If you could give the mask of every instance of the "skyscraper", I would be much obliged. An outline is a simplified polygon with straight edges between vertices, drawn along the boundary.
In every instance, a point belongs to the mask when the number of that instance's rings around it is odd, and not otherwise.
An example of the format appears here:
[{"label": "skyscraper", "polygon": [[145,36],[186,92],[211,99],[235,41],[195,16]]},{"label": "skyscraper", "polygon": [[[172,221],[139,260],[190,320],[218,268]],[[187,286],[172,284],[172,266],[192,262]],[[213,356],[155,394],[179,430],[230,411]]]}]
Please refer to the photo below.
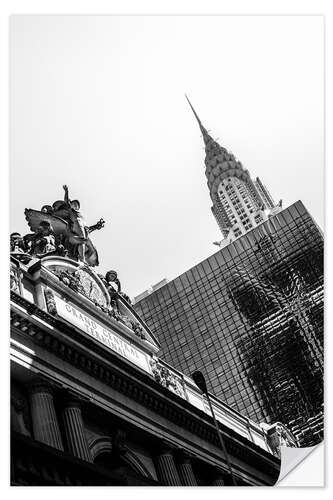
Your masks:
[{"label": "skyscraper", "polygon": [[150,293],[136,303],[135,308],[159,339],[162,353],[166,361],[188,375],[198,368],[207,375],[213,393],[234,408],[258,422],[280,421],[290,428],[302,446],[312,446],[322,438],[323,368],[323,239],[320,231],[301,202],[297,202],[258,226],[157,290]]},{"label": "skyscraper", "polygon": [[206,154],[205,160],[207,183],[213,204],[212,209],[223,235],[218,252],[158,289],[139,295],[135,307],[159,338],[165,359],[186,373],[199,369],[206,373],[212,388],[212,392],[232,406],[257,421],[280,421],[287,425],[297,437],[301,446],[310,446],[322,440],[323,428],[323,240],[321,231],[300,201],[283,210],[280,202],[277,206],[258,177],[253,183],[248,172],[234,156],[212,139],[191,106],[199,124],[205,144]]},{"label": "skyscraper", "polygon": [[246,232],[250,229],[267,220],[268,216],[278,212],[281,208],[281,203],[276,205],[267,189],[258,177],[253,182],[248,171],[243,166],[240,161],[236,160],[234,155],[221,146],[211,137],[199,118],[188,98],[187,99],[199,124],[205,145],[206,158],[205,159],[207,183],[213,204],[211,209],[215,217],[223,236],[220,246],[223,246]]}]

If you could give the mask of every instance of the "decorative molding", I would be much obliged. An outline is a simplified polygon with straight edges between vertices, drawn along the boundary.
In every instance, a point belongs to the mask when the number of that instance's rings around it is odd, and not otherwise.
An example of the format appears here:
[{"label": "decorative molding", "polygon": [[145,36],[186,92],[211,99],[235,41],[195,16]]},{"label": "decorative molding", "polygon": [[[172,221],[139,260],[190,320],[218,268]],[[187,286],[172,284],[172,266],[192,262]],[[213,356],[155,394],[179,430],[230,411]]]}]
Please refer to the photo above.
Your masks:
[{"label": "decorative molding", "polygon": [[93,437],[89,439],[88,444],[92,456],[93,462],[97,456],[102,453],[112,453],[113,449],[112,438],[106,435],[104,436]]},{"label": "decorative molding", "polygon": [[154,478],[150,472],[135,453],[127,447],[126,448],[125,446],[126,450],[123,456],[124,461],[128,463],[136,472],[147,478],[154,480]]},{"label": "decorative molding", "polygon": [[[147,336],[144,330],[148,330],[146,325],[142,326],[136,318],[136,313],[132,309],[128,300],[114,290],[115,298],[110,301],[108,289],[103,281],[104,278],[99,275],[95,274],[93,270],[86,266],[79,265],[75,266],[76,263],[69,262],[64,259],[55,258],[53,257],[42,263],[47,270],[53,274],[65,287],[71,289],[75,294],[79,294],[88,299],[98,310],[102,314],[116,321],[130,329],[134,335],[144,341],[148,341]],[[125,308],[129,312],[127,314],[120,310]],[[121,303],[125,305],[120,307]]]},{"label": "decorative molding", "polygon": [[18,267],[11,264],[10,269],[10,290],[16,293],[21,295],[22,292],[21,287],[21,282],[22,272]]},{"label": "decorative molding", "polygon": [[164,366],[160,364],[158,358],[152,357],[150,361],[151,370],[155,380],[157,382],[168,389],[184,399],[186,399],[186,395],[185,393],[183,380],[179,377],[178,377]]},{"label": "decorative molding", "polygon": [[76,293],[80,293],[93,302],[96,306],[107,307],[109,304],[105,294],[104,285],[102,289],[100,282],[100,278],[94,275],[89,268],[79,266],[76,268],[70,268],[64,264],[62,266],[56,265],[49,266],[48,269],[62,282]]},{"label": "decorative molding", "polygon": [[44,290],[44,294],[46,303],[47,309],[50,314],[55,315],[57,314],[57,310],[56,303],[54,297],[53,291],[49,288],[45,288]]},{"label": "decorative molding", "polygon": [[[109,436],[105,435],[91,438],[88,443],[91,454],[94,461],[100,453],[114,453],[114,440]],[[147,478],[154,480],[153,476],[142,462],[138,456],[128,446],[124,445],[122,454],[122,459],[127,463],[138,473]]]}]

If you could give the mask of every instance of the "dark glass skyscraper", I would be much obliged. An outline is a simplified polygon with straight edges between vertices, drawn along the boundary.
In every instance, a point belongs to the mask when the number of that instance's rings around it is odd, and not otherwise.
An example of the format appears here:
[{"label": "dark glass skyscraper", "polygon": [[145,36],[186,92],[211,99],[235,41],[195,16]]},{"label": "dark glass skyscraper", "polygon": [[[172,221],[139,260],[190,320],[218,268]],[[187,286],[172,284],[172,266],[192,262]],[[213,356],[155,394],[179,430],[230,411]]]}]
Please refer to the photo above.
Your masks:
[{"label": "dark glass skyscraper", "polygon": [[209,381],[212,392],[239,411],[257,421],[273,422],[278,420],[287,425],[299,440],[300,445],[307,446],[317,443],[322,439],[323,367],[323,238],[320,230],[302,203],[298,201],[233,241],[213,255],[136,303],[135,308],[159,338],[165,360],[188,374],[198,369],[203,371]]}]

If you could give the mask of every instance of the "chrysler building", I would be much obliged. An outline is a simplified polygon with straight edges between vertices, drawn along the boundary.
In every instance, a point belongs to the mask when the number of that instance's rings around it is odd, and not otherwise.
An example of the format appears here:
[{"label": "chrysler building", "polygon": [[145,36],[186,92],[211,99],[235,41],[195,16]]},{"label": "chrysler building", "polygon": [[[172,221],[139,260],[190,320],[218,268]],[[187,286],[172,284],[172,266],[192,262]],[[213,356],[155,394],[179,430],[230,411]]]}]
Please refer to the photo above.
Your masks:
[{"label": "chrysler building", "polygon": [[253,182],[249,173],[235,157],[211,137],[203,125],[189,100],[186,96],[190,106],[198,122],[204,140],[206,156],[205,160],[207,183],[213,204],[211,208],[224,238],[219,242],[215,242],[218,246],[223,247],[263,222],[273,215],[281,210],[282,201],[276,205],[267,189],[258,177]]}]

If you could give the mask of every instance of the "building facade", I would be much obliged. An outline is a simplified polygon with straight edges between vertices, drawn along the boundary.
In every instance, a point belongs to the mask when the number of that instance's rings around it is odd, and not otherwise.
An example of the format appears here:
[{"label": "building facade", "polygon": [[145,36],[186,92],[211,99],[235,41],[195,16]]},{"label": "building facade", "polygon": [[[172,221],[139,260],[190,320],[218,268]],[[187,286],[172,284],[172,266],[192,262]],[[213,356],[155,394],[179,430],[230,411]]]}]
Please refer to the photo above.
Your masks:
[{"label": "building facade", "polygon": [[161,351],[166,361],[187,374],[199,369],[206,375],[213,393],[233,408],[258,422],[282,421],[293,433],[301,446],[310,446],[322,441],[323,431],[323,238],[320,230],[302,203],[298,201],[245,233],[205,260],[135,303],[136,310],[157,335],[161,344]]},{"label": "building facade", "polygon": [[[64,202],[42,207],[41,211],[27,210],[25,214],[32,232],[22,237],[18,232],[11,235],[11,262],[10,273],[11,295],[11,485],[99,485],[186,486],[205,485],[220,486],[232,484],[227,458],[222,450],[207,401],[191,379],[159,358],[159,342],[150,329],[131,306],[128,296],[122,292],[117,273],[111,270],[103,277],[93,269],[99,258],[89,236],[91,228],[100,229],[104,221],[88,228],[77,222],[77,207],[73,213],[67,191]],[[293,435],[280,423],[261,426],[212,395],[212,402],[226,446],[236,485],[274,485],[280,470],[280,444],[296,445]]]}]

